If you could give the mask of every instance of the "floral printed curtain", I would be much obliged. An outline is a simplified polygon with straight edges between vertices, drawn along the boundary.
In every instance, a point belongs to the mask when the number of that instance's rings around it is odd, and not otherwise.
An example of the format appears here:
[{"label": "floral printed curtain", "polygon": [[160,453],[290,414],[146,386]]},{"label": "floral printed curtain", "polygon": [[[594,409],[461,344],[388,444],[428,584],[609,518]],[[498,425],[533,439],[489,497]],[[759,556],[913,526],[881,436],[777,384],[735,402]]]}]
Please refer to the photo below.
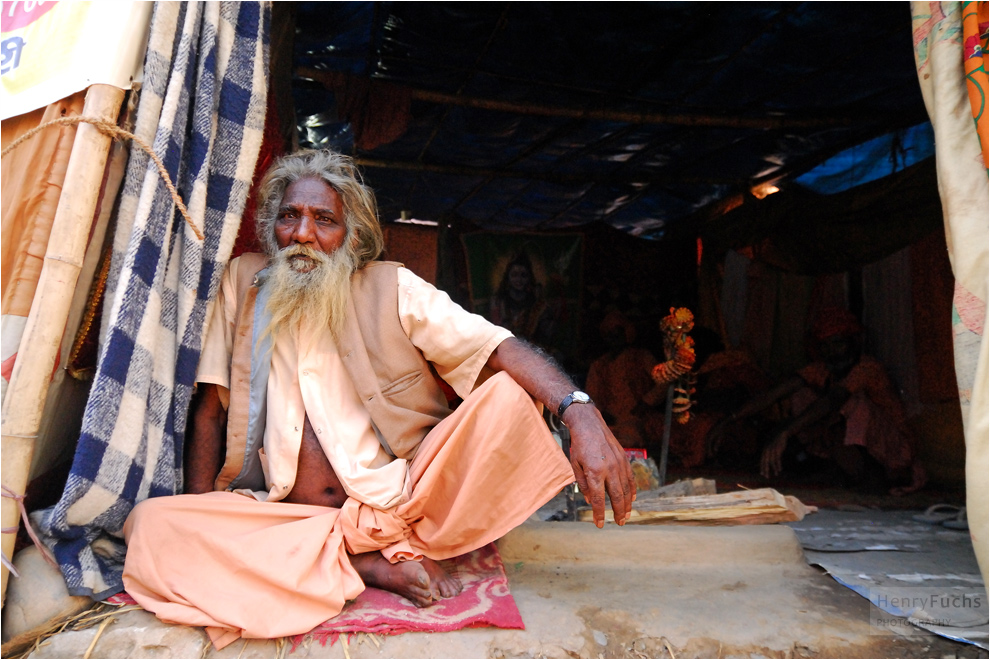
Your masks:
[{"label": "floral printed curtain", "polygon": [[966,439],[967,510],[971,534],[983,577],[987,582],[988,542],[988,385],[987,299],[988,285],[988,209],[987,64],[987,1],[973,2],[912,2],[913,40],[920,85],[935,132],[937,174],[948,248],[956,283],[953,304],[954,358]]}]

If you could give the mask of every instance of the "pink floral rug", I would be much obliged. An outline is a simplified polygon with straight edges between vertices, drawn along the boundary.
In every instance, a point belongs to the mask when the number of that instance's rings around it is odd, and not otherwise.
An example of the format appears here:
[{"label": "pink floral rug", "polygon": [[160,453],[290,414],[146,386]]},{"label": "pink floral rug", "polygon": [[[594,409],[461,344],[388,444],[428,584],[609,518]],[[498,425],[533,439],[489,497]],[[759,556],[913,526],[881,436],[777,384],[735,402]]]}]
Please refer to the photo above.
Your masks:
[{"label": "pink floral rug", "polygon": [[[492,543],[477,550],[458,557],[440,562],[443,567],[462,582],[464,589],[458,596],[440,601],[426,608],[418,608],[409,601],[393,593],[369,587],[354,600],[347,603],[340,614],[318,626],[308,633],[292,637],[293,650],[309,636],[323,644],[336,642],[341,634],[368,633],[386,635],[394,635],[406,632],[442,632],[474,627],[495,627],[509,629],[524,629],[523,621],[509,589],[502,561],[496,546]],[[128,594],[122,593],[107,600],[119,605],[136,604]]]}]

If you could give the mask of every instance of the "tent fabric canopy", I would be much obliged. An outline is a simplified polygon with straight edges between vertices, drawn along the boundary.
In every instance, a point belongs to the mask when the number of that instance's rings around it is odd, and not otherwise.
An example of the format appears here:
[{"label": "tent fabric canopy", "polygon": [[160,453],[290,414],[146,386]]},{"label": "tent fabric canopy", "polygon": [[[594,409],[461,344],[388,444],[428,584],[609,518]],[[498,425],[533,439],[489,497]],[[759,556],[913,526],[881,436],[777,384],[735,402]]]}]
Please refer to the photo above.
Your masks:
[{"label": "tent fabric canopy", "polygon": [[933,129],[929,121],[916,126],[884,135],[841,152],[796,179],[795,182],[822,194],[834,194],[888,176],[934,156],[935,148]]},{"label": "tent fabric canopy", "polygon": [[[355,155],[380,200],[383,220],[397,219],[402,211],[422,220],[458,216],[488,230],[525,231],[566,228],[601,222],[634,235],[661,239],[673,227],[724,200],[766,182],[787,182],[849,147],[917,125],[927,119],[914,67],[910,9],[906,3],[305,3],[298,6],[293,90],[302,145],[331,147]],[[876,171],[897,171],[886,153],[873,156]]]},{"label": "tent fabric canopy", "polygon": [[877,261],[917,241],[941,227],[941,207],[933,159],[928,159],[895,174],[837,193],[824,195],[800,186],[794,186],[759,202],[753,201],[707,223],[705,234],[716,237],[712,244],[713,249],[752,247],[755,258],[785,271],[809,275],[845,272]]}]

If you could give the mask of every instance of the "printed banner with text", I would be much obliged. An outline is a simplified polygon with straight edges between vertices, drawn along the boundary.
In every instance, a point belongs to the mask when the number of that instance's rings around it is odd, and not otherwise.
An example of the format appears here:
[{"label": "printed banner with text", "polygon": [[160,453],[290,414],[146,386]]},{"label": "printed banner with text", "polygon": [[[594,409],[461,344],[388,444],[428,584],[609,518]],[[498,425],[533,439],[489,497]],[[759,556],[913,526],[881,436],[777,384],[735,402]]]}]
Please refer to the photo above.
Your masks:
[{"label": "printed banner with text", "polygon": [[142,65],[153,2],[103,2],[17,0],[3,1],[0,16],[0,120],[38,109],[99,82],[129,89],[137,79]]}]

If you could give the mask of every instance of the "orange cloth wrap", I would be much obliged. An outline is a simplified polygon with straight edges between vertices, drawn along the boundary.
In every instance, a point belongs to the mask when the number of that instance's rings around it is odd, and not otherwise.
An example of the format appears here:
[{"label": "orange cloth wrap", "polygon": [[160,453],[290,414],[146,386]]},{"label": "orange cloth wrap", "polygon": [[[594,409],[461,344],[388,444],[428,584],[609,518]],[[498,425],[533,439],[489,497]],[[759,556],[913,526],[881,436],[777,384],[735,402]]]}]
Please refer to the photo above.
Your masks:
[{"label": "orange cloth wrap", "polygon": [[137,505],[123,528],[128,547],[123,579],[126,590],[140,605],[166,622],[205,626],[218,649],[240,638],[273,638],[304,633],[340,612],[346,600],[356,597],[365,588],[347,555],[379,550],[392,562],[428,556],[439,560],[468,552],[495,540],[523,521],[574,479],[570,466],[547,429],[531,398],[506,374],[500,372],[483,384],[451,415],[430,432],[410,466],[411,497],[407,502],[384,512],[350,499],[339,509],[257,500],[228,492],[155,498]]}]

